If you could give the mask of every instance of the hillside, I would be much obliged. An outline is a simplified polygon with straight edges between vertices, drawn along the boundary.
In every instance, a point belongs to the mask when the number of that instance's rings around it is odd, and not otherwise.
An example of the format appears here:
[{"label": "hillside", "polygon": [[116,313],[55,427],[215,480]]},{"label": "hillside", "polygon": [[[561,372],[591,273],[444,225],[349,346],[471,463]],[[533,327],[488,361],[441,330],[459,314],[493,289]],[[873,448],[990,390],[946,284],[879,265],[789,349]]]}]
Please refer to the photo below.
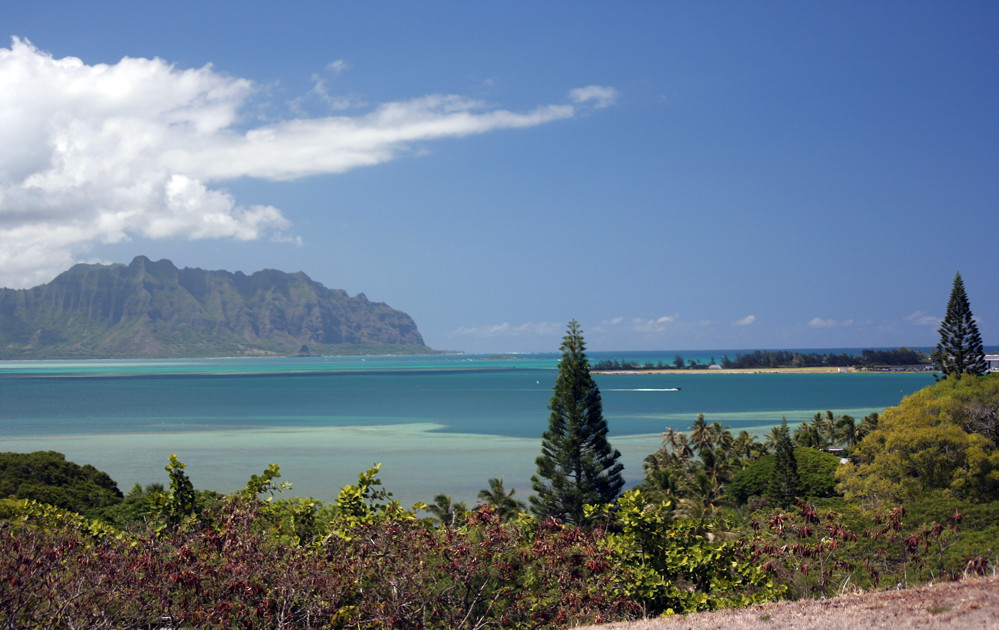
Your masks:
[{"label": "hillside", "polygon": [[364,294],[351,297],[342,290],[329,289],[300,272],[291,274],[270,269],[250,274],[175,267],[169,260],[152,261],[140,255],[129,264],[78,264],[47,284],[24,290],[0,289],[0,359],[113,358],[251,356],[306,354],[412,353],[429,352],[413,320],[405,313],[368,300]]}]

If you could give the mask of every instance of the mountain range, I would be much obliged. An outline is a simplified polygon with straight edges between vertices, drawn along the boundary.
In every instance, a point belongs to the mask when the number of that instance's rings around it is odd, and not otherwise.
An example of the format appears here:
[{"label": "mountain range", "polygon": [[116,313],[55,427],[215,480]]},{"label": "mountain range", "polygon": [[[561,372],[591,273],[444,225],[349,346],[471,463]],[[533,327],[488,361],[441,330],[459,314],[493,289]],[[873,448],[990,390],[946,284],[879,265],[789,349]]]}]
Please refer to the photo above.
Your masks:
[{"label": "mountain range", "polygon": [[128,264],[78,264],[46,284],[27,289],[0,289],[0,359],[121,358],[321,355],[331,354],[430,353],[410,316],[383,303],[370,302],[363,293],[352,297],[342,290],[330,289],[301,272],[291,273],[268,269],[249,274],[176,267],[170,260],[152,261],[141,255]]}]

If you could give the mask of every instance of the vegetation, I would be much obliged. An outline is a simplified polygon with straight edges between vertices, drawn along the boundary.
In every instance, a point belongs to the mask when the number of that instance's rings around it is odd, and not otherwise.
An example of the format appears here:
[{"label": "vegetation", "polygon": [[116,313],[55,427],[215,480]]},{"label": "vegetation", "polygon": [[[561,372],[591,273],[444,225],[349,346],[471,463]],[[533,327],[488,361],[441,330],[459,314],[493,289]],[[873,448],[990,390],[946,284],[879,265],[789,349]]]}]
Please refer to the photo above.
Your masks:
[{"label": "vegetation", "polygon": [[482,503],[495,511],[502,521],[507,522],[513,520],[526,510],[526,504],[522,501],[514,498],[515,489],[511,489],[508,493],[505,489],[502,478],[493,478],[488,480],[489,488],[481,490],[478,494],[478,498]]},{"label": "vegetation", "polygon": [[857,463],[844,465],[837,473],[841,488],[847,498],[871,507],[908,504],[929,490],[942,490],[948,496],[975,501],[999,499],[999,448],[996,443],[999,407],[999,376],[978,377],[965,375],[961,377],[951,377],[905,398],[900,405],[889,409],[880,417],[877,428],[858,444],[856,451]]},{"label": "vegetation", "polygon": [[542,437],[542,454],[536,459],[537,473],[531,478],[534,492],[530,499],[533,512],[541,518],[555,517],[564,522],[579,524],[584,523],[584,505],[614,502],[624,485],[618,451],[612,448],[607,439],[608,427],[603,417],[600,392],[590,374],[581,328],[574,319],[569,324],[561,346],[562,355],[550,405],[549,425]]},{"label": "vegetation", "polygon": [[[922,365],[929,366],[930,357],[923,351],[902,347],[897,349],[885,350],[865,349],[859,354],[850,355],[844,354],[803,353],[788,351],[756,351],[746,354],[738,354],[734,360],[725,355],[717,365],[725,369],[765,369],[819,367],[858,367],[870,369],[880,366],[907,366]],[[682,357],[677,356],[672,363],[653,362],[639,363],[610,359],[597,362],[592,368],[597,371],[623,371],[677,369],[708,369],[709,365],[690,361],[685,363]],[[716,364],[713,358],[710,364]]]},{"label": "vegetation", "polygon": [[76,265],[47,284],[25,290],[0,289],[0,359],[252,356],[310,354],[409,354],[429,352],[411,317],[382,303],[371,302],[362,294],[352,297],[342,291],[329,289],[301,273],[289,274],[269,269],[251,275],[175,267],[169,260],[152,261],[140,255],[128,265]]},{"label": "vegetation", "polygon": [[952,290],[948,301],[946,315],[939,330],[940,340],[932,359],[937,363],[945,378],[965,374],[982,375],[986,370],[982,340],[971,311],[970,306],[960,273],[956,273]]},{"label": "vegetation", "polygon": [[47,504],[66,510],[83,514],[93,509],[111,506],[122,502],[123,496],[116,483],[110,476],[90,465],[83,466],[67,461],[62,453],[38,451],[31,453],[18,453],[8,452],[0,453],[0,497],[28,499]]},{"label": "vegetation", "polygon": [[858,424],[852,416],[847,415],[835,416],[831,410],[826,410],[825,415],[816,413],[810,422],[803,423],[794,431],[793,438],[795,445],[811,447],[820,450],[843,449],[846,454],[861,440],[878,426],[879,414],[874,412],[865,417]]},{"label": "vegetation", "polygon": [[[795,496],[807,499],[818,499],[836,496],[835,487],[835,471],[840,462],[837,456],[811,448],[798,446],[793,451],[798,478],[799,491]],[[769,454],[746,465],[744,469],[735,474],[725,491],[735,505],[745,505],[752,499],[767,496],[768,487],[775,475],[777,455]]]},{"label": "vegetation", "polygon": [[791,505],[801,494],[801,485],[798,472],[798,467],[786,420],[785,418],[774,436],[774,460],[773,473],[767,485],[766,496],[774,505],[785,508]]}]

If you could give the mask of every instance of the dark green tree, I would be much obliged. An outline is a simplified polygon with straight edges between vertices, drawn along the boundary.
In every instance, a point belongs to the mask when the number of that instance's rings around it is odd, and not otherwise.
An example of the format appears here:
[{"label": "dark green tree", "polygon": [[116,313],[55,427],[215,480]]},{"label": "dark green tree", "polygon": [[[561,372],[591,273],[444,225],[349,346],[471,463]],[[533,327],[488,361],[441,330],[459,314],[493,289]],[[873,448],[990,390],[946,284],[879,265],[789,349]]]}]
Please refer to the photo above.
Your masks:
[{"label": "dark green tree", "polygon": [[789,507],[800,494],[800,482],[796,458],[786,419],[784,418],[780,427],[775,430],[775,449],[774,470],[767,487],[767,498],[775,505],[782,507]]},{"label": "dark green tree", "polygon": [[957,273],[954,280],[944,320],[939,330],[940,340],[933,355],[934,359],[944,376],[965,374],[982,375],[987,369],[982,341],[978,328],[974,320],[961,276]]},{"label": "dark green tree", "polygon": [[93,509],[115,505],[122,502],[123,496],[116,483],[108,474],[89,465],[81,466],[65,459],[65,454],[52,451],[38,451],[30,453],[0,452],[0,498],[30,499],[80,513]]},{"label": "dark green tree", "polygon": [[457,527],[460,521],[464,518],[468,511],[467,505],[463,501],[453,502],[450,495],[446,495],[442,493],[435,496],[434,504],[427,506],[426,511],[430,512],[445,528],[452,528]]},{"label": "dark green tree", "polygon": [[584,521],[584,505],[613,503],[624,486],[619,450],[613,449],[607,439],[608,427],[603,415],[600,392],[591,376],[581,329],[577,321],[571,320],[561,346],[562,355],[550,405],[549,427],[543,434],[541,454],[536,460],[537,472],[532,478],[532,486],[535,493],[530,499],[532,511],[541,518],[554,517],[564,522],[578,524]]}]

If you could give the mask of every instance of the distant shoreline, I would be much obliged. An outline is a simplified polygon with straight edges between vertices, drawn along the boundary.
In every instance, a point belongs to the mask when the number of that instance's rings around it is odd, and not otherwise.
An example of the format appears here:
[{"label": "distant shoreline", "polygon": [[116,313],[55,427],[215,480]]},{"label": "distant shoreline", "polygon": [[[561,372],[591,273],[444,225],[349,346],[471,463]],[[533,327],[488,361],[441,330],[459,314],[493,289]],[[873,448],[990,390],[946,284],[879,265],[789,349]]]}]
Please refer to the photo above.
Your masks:
[{"label": "distant shoreline", "polygon": [[901,370],[897,371],[863,370],[846,367],[803,367],[801,368],[747,368],[715,369],[669,369],[605,370],[591,370],[592,374],[605,375],[625,374],[629,375],[646,374],[689,375],[694,374],[803,374],[836,373],[870,374],[891,373],[925,373],[918,370]]}]

